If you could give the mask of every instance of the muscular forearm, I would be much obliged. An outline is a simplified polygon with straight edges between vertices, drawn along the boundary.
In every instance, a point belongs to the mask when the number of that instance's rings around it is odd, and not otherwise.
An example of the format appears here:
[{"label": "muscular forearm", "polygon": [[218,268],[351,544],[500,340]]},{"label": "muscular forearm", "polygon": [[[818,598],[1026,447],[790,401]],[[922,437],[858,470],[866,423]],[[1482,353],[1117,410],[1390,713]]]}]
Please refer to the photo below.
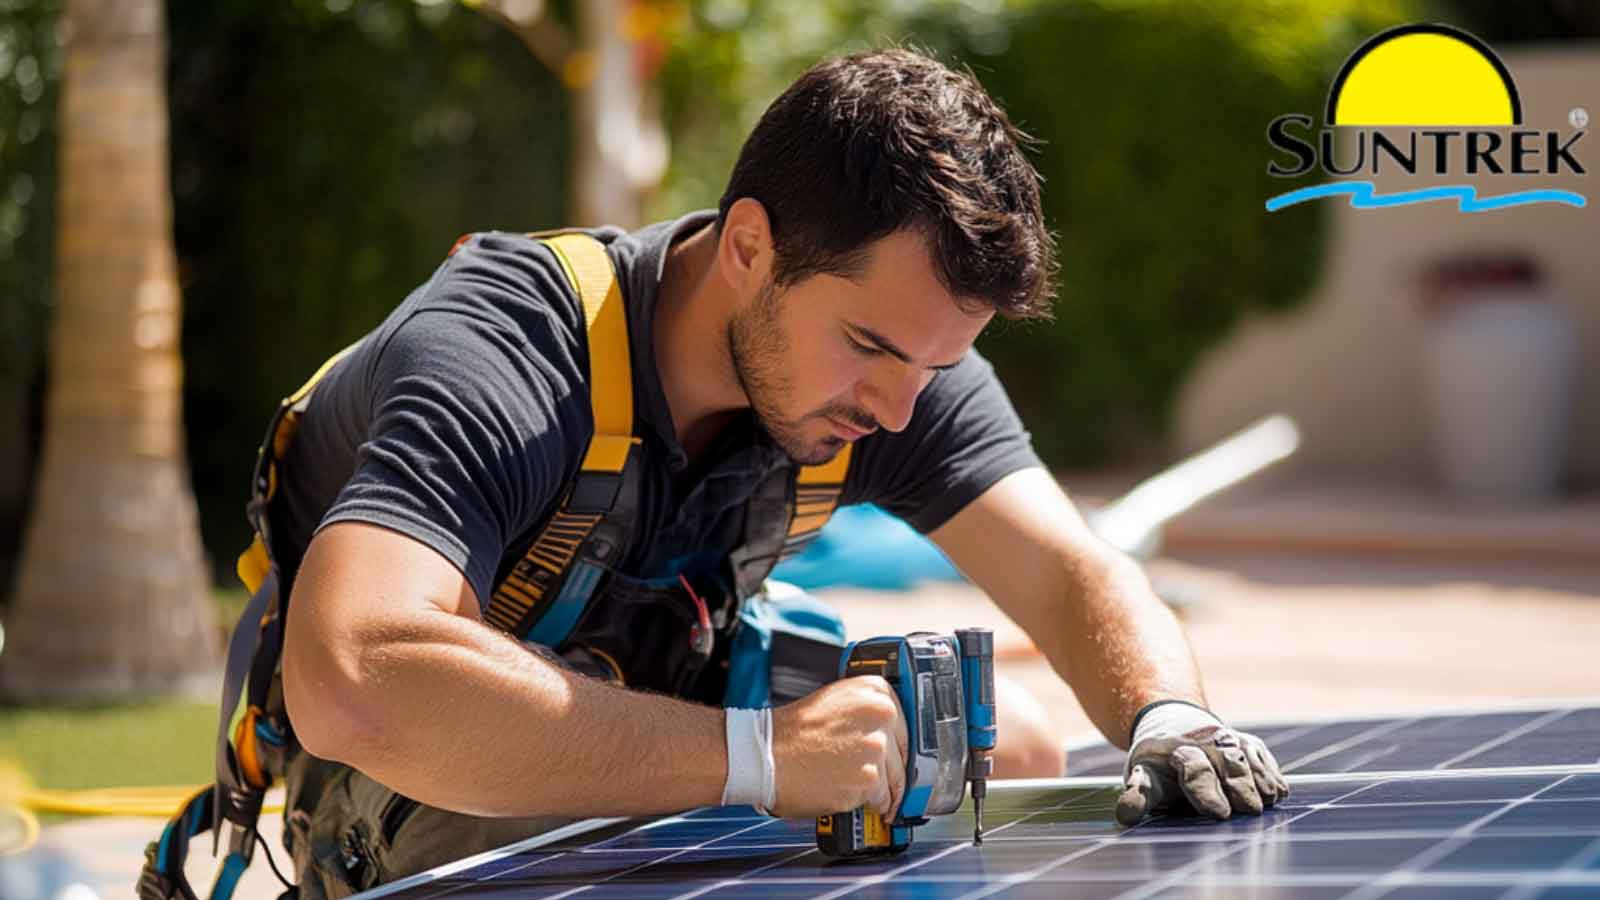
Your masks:
[{"label": "muscular forearm", "polygon": [[340,687],[343,709],[356,711],[341,746],[320,749],[408,797],[433,806],[484,816],[567,815],[633,815],[669,812],[719,803],[727,771],[723,711],[666,697],[629,691],[572,673],[481,624],[446,612],[413,611],[373,626],[382,632],[362,635],[351,682]]},{"label": "muscular forearm", "polygon": [[1059,626],[1053,631],[1060,638],[1045,650],[1055,668],[1070,685],[1098,729],[1116,746],[1126,748],[1133,717],[1143,705],[1157,699],[1174,698],[1205,704],[1198,668],[1177,620],[1154,593],[1141,568],[1131,560],[1109,549],[1075,566],[1062,602]]}]

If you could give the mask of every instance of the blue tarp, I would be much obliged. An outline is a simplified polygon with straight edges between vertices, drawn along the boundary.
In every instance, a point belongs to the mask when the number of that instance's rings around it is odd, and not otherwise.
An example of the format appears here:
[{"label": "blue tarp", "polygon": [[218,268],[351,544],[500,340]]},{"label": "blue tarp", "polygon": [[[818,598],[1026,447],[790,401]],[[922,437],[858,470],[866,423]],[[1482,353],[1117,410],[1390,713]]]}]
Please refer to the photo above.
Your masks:
[{"label": "blue tarp", "polygon": [[935,545],[900,519],[871,504],[865,504],[838,509],[810,546],[800,555],[779,565],[771,577],[807,589],[844,586],[889,590],[906,590],[925,580],[960,581],[963,577]]}]

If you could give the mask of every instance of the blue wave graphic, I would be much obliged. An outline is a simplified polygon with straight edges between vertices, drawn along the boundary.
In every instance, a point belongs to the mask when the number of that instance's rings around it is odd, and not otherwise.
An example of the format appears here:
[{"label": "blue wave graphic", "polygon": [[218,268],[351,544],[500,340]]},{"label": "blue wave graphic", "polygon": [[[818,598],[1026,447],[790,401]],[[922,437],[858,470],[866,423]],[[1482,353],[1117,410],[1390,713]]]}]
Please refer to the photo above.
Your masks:
[{"label": "blue wave graphic", "polygon": [[1537,203],[1560,203],[1583,209],[1587,202],[1583,195],[1568,191],[1552,190],[1532,190],[1479,199],[1475,187],[1464,185],[1429,188],[1378,196],[1372,182],[1338,182],[1324,184],[1285,193],[1269,199],[1265,206],[1269,212],[1312,200],[1342,194],[1349,195],[1351,207],[1361,209],[1391,207],[1440,200],[1454,199],[1458,201],[1458,210],[1464,212],[1481,212]]}]

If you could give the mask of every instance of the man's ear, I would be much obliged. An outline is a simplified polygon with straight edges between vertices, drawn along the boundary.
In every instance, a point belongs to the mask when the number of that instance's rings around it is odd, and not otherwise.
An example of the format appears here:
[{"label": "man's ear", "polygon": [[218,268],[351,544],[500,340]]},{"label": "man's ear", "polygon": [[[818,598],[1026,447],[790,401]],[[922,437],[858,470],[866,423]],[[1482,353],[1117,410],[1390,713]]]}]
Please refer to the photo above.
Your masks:
[{"label": "man's ear", "polygon": [[746,197],[738,200],[730,207],[724,219],[717,249],[718,265],[728,283],[742,299],[754,296],[769,282],[773,271],[774,251],[769,218],[763,205],[757,199]]}]

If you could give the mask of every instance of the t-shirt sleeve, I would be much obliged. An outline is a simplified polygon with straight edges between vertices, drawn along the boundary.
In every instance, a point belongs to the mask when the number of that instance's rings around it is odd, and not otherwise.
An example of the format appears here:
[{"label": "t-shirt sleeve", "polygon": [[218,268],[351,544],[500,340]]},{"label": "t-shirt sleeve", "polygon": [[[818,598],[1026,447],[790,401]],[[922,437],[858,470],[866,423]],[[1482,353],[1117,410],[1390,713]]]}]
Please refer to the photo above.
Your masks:
[{"label": "t-shirt sleeve", "polygon": [[526,322],[515,330],[489,316],[447,307],[420,309],[390,333],[372,364],[368,434],[357,450],[356,469],[320,522],[319,528],[337,521],[363,521],[390,528],[430,546],[459,568],[474,589],[481,606],[488,603],[497,569],[509,543],[527,531],[542,516],[577,464],[578,446],[592,428],[592,417],[579,373],[587,363],[581,343],[559,316],[543,317],[547,333],[528,335]]},{"label": "t-shirt sleeve", "polygon": [[1016,471],[1042,465],[1023,426],[990,363],[972,349],[955,368],[938,373],[920,395],[909,426],[899,433],[879,432],[861,440],[854,453],[841,498],[841,504],[872,502],[903,519],[923,534],[934,531],[1000,479]]}]

